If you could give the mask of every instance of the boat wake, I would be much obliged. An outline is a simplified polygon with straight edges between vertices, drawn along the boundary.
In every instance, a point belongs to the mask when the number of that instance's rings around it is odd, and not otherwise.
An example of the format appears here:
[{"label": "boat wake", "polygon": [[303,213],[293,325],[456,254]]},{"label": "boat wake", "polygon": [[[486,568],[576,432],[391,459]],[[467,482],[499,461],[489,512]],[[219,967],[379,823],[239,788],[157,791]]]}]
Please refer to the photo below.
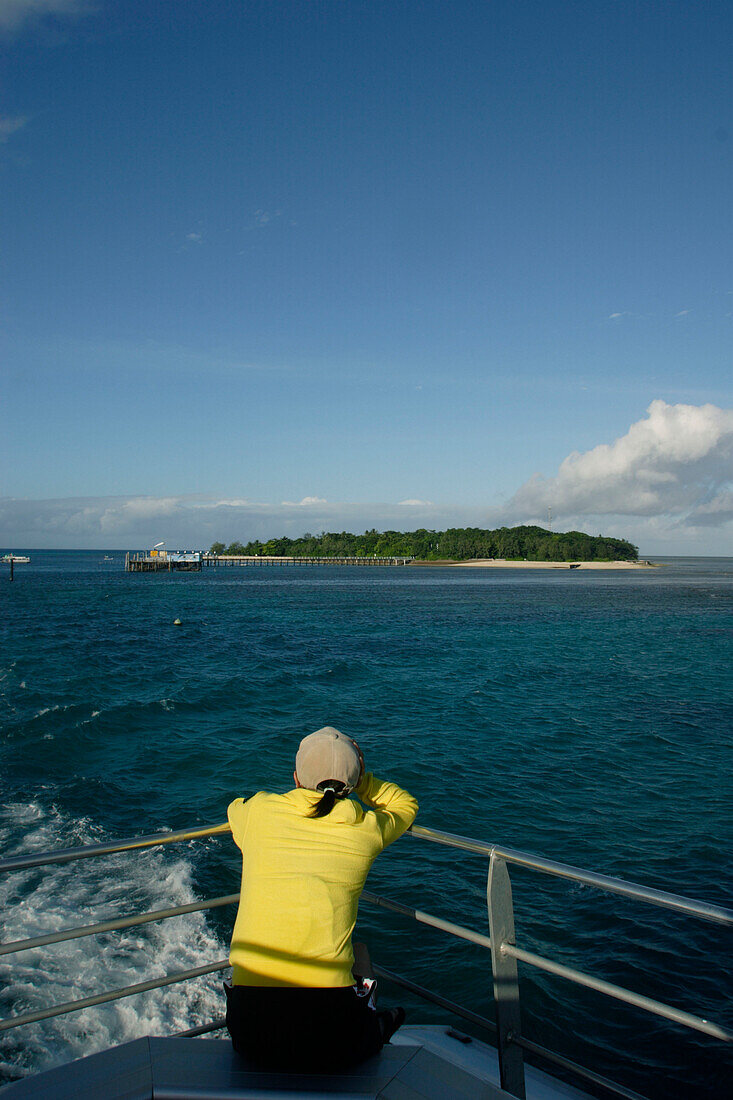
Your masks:
[{"label": "boat wake", "polygon": [[[0,1015],[3,1019],[202,965],[227,956],[227,948],[208,927],[204,913],[194,913],[130,929],[88,937],[0,957]],[[191,864],[184,858],[158,849],[0,875],[0,942],[7,943],[76,926],[195,901]],[[0,1084],[143,1035],[176,1033],[224,1014],[220,975],[215,974],[0,1033]],[[98,843],[107,839],[89,820],[72,818],[34,802],[4,806],[0,811],[0,846],[6,854]]]}]

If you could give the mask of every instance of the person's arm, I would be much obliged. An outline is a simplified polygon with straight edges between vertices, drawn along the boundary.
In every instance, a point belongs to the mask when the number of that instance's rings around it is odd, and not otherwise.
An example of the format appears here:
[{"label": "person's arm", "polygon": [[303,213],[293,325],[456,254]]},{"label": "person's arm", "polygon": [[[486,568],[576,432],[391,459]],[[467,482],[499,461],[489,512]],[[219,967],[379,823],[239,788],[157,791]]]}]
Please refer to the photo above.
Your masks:
[{"label": "person's arm", "polygon": [[238,847],[242,848],[242,841],[246,831],[250,807],[252,799],[245,799],[240,797],[232,801],[229,805],[227,811],[227,816],[229,824],[231,828],[233,838]]},{"label": "person's arm", "polygon": [[395,784],[376,779],[371,773],[365,773],[362,777],[356,789],[356,793],[363,803],[374,809],[382,836],[382,840],[385,847],[402,835],[415,819],[418,809],[418,804],[415,798]]}]

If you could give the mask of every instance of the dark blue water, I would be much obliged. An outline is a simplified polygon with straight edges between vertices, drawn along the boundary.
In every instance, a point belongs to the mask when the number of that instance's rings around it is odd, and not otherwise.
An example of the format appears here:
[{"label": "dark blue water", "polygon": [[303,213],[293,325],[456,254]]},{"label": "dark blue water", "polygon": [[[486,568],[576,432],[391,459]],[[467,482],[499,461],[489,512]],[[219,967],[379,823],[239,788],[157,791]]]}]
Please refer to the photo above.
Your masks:
[{"label": "dark blue water", "polygon": [[[516,847],[712,902],[733,906],[730,801],[732,703],[733,559],[678,559],[657,570],[629,573],[419,569],[262,568],[207,570],[201,574],[127,575],[101,552],[34,552],[8,584],[7,566],[0,567],[0,713],[2,750],[0,840],[6,853],[222,821],[230,798],[262,788],[288,790],[298,740],[318,726],[333,724],[359,739],[371,769],[408,787],[420,800],[420,823]],[[732,1027],[730,937],[721,928],[521,871],[512,871],[519,945]],[[720,1043],[524,968],[520,969],[524,1033],[653,1097],[717,1097],[732,1063]],[[238,862],[230,840],[3,877],[1,940],[237,890]],[[63,1001],[223,957],[234,913],[221,910],[0,960],[1,1016]],[[221,1014],[218,979],[210,978],[3,1034],[4,1079],[141,1033],[173,1031]],[[491,1017],[490,959],[479,949],[363,906],[359,924],[375,960]],[[485,862],[406,837],[376,863],[369,888],[485,931]],[[412,1020],[440,1020],[444,1012],[407,1000]]]}]

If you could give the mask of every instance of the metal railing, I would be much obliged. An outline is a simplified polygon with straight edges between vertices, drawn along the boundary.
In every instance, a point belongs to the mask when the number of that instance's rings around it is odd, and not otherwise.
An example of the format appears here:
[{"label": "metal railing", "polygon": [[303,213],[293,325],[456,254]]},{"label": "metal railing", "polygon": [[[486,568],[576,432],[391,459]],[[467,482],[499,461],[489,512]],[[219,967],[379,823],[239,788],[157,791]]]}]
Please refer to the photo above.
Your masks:
[{"label": "metal railing", "polygon": [[[523,963],[724,1042],[733,1042],[733,1033],[718,1024],[520,948],[516,945],[509,865],[560,878],[710,922],[733,926],[733,910],[607,876],[510,848],[420,826],[413,826],[406,835],[485,857],[489,863],[487,893],[489,936],[366,890],[361,894],[364,902],[402,915],[491,951],[496,1023],[398,974],[375,966],[377,975],[487,1031],[496,1032],[501,1088],[521,1100],[525,1097],[523,1051],[533,1054],[596,1086],[627,1100],[643,1100],[638,1094],[522,1036],[517,962]],[[224,823],[81,847],[13,856],[0,860],[0,872],[12,872],[230,833],[229,825]],[[0,945],[0,956],[236,903],[240,895],[234,893],[189,904],[73,928]],[[0,1021],[0,1032],[226,969],[228,958],[209,964]],[[225,1022],[220,1019],[182,1034],[197,1035],[222,1028]]]}]

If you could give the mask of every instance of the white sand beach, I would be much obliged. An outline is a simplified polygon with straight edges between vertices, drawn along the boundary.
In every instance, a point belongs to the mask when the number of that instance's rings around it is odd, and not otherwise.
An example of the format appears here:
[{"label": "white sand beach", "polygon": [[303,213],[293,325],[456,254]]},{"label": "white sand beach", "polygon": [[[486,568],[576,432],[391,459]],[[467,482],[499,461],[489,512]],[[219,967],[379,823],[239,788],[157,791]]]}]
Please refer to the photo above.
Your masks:
[{"label": "white sand beach", "polygon": [[476,559],[462,562],[444,563],[455,567],[464,568],[501,568],[524,569],[561,569],[568,570],[571,565],[583,570],[636,570],[658,568],[654,564],[646,560],[637,562],[623,561],[582,561],[577,563],[540,561],[495,559]]}]

